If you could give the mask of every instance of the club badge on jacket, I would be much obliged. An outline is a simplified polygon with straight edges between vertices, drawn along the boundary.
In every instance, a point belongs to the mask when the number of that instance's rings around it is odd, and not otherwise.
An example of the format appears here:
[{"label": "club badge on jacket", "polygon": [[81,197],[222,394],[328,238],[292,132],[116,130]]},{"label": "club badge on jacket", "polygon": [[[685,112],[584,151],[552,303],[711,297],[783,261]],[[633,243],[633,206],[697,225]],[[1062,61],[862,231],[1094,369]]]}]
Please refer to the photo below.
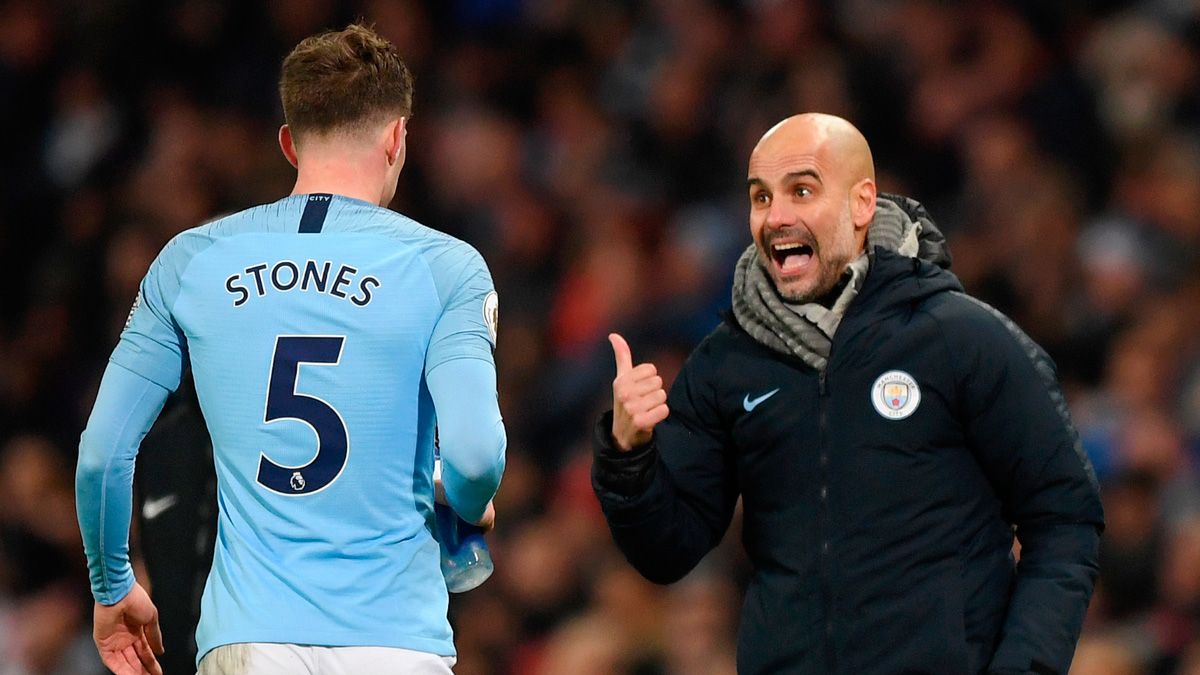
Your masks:
[{"label": "club badge on jacket", "polygon": [[916,381],[910,374],[899,370],[891,370],[884,373],[875,380],[871,392],[871,400],[877,412],[886,419],[893,420],[901,420],[907,418],[915,412],[920,403],[921,393]]}]

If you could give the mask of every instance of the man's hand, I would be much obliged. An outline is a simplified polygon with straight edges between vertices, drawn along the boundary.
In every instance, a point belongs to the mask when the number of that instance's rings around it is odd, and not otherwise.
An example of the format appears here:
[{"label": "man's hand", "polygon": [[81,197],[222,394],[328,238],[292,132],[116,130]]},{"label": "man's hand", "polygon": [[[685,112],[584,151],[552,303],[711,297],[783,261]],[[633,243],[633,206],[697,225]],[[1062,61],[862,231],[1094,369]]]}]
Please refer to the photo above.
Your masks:
[{"label": "man's hand", "polygon": [[663,387],[663,381],[653,364],[646,363],[634,366],[630,348],[624,338],[614,332],[608,336],[613,348],[616,362],[616,377],[613,382],[613,421],[612,436],[618,449],[625,452],[649,442],[652,437],[654,427],[668,417],[667,394]]},{"label": "man's hand", "polygon": [[142,586],[136,582],[130,592],[118,603],[108,606],[96,603],[94,611],[94,626],[93,637],[104,665],[117,675],[162,675],[162,670],[154,654],[162,654],[164,650],[157,609]]},{"label": "man's hand", "polygon": [[[472,524],[481,528],[485,533],[491,531],[495,525],[496,513],[493,501],[489,501],[483,515],[479,521]],[[435,477],[434,483],[435,491],[435,502],[449,507],[445,494],[444,486],[440,477]]]},{"label": "man's hand", "polygon": [[489,501],[481,520],[475,523],[475,525],[481,528],[485,533],[490,531],[495,527],[496,512],[494,506],[493,501]]}]

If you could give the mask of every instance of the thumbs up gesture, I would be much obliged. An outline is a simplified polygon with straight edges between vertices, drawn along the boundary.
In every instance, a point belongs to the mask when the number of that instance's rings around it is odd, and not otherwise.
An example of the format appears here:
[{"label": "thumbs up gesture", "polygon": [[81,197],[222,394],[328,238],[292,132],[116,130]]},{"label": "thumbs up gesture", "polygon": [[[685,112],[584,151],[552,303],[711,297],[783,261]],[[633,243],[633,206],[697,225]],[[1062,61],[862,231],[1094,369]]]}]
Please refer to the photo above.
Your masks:
[{"label": "thumbs up gesture", "polygon": [[667,394],[663,387],[663,381],[653,364],[646,363],[634,366],[630,347],[624,338],[617,333],[609,334],[609,340],[613,348],[616,362],[616,377],[613,382],[613,421],[612,436],[619,450],[626,452],[651,441],[654,426],[668,417]]}]

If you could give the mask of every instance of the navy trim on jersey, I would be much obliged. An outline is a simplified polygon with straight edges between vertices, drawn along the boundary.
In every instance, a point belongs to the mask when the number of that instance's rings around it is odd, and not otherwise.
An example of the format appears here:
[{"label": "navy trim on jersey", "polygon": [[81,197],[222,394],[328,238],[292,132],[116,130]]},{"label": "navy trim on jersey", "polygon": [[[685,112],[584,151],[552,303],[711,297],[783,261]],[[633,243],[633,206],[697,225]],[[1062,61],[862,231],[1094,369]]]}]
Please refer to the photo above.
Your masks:
[{"label": "navy trim on jersey", "polygon": [[320,233],[322,229],[333,195],[322,193],[308,195],[308,201],[303,211],[298,230],[299,233]]}]

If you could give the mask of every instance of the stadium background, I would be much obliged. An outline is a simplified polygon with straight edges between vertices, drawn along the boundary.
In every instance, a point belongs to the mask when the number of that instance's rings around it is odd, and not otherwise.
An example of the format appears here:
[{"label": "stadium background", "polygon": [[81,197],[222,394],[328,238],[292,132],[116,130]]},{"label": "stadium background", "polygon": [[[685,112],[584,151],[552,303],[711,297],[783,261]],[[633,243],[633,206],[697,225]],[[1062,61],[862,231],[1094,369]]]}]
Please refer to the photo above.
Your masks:
[{"label": "stadium background", "polygon": [[393,208],[475,244],[490,263],[501,296],[498,379],[510,437],[508,470],[500,495],[493,581],[453,602],[462,674],[731,674],[735,620],[746,569],[736,530],[685,582],[661,589],[641,581],[614,550],[589,488],[588,428],[605,401],[613,370],[605,332],[625,331],[639,359],[654,360],[669,378],[725,305],[734,261],[747,239],[744,166],[753,142],[775,121],[796,111],[832,111],[858,123],[874,147],[881,188],[923,200],[950,238],[957,273],[969,290],[1011,315],[1056,358],[1077,424],[1103,484],[1108,524],[1102,551],[1103,574],[1073,671],[1083,674],[1200,673],[1200,173],[1200,3],[1187,0],[957,3],[933,0],[445,0],[239,2],[232,0],[0,0],[0,477],[0,674],[97,672],[90,640],[91,606],[71,497],[75,447],[104,364],[147,265],[168,237],[218,214],[275,199],[289,192],[293,173],[276,149],[276,79],[281,58],[300,37],[362,16],[397,43],[418,78],[407,165]]}]

